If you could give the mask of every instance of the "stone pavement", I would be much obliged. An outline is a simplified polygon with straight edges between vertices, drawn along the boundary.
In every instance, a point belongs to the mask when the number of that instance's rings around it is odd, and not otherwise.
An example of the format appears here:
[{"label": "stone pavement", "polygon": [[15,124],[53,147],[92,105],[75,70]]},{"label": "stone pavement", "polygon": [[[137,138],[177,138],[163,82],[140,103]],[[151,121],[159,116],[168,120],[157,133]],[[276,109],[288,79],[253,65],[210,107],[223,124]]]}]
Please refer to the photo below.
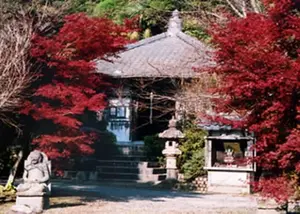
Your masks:
[{"label": "stone pavement", "polygon": [[251,214],[256,213],[257,205],[256,199],[252,196],[231,195],[217,194],[202,194],[172,191],[137,188],[133,186],[126,187],[106,184],[82,184],[78,185],[70,183],[60,182],[53,182],[53,195],[58,197],[69,196],[78,196],[82,197],[82,203],[77,206],[63,207],[65,208],[58,207],[47,210],[45,214],[64,213],[100,213],[115,214],[119,213],[126,214],[166,214],[170,213],[175,214],[183,213],[185,214],[218,213],[247,213]]}]

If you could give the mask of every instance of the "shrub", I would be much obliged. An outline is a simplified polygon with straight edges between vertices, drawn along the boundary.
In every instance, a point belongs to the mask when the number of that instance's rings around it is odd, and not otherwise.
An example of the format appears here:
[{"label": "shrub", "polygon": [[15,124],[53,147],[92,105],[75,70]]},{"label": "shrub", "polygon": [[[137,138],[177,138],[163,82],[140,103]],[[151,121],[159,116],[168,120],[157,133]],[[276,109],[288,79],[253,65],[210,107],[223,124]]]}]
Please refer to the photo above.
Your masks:
[{"label": "shrub", "polygon": [[184,176],[186,180],[190,180],[195,178],[201,175],[205,174],[205,172],[203,168],[205,164],[204,150],[203,149],[195,151],[192,155],[191,158],[186,161],[181,167],[184,173]]},{"label": "shrub", "polygon": [[112,157],[113,156],[118,154],[119,153],[118,148],[116,142],[116,137],[113,133],[108,131],[105,131],[101,133],[99,137],[99,140],[93,143],[92,147],[94,150],[94,156],[99,159],[107,159]]},{"label": "shrub", "polygon": [[194,125],[192,123],[188,124],[184,130],[185,138],[180,141],[180,145],[179,147],[182,152],[182,154],[178,159],[178,165],[180,172],[184,174],[185,178],[185,179],[190,180],[205,174],[204,168],[205,160],[204,148],[205,144],[204,137],[206,136],[206,132],[198,128]]},{"label": "shrub", "polygon": [[164,157],[162,153],[163,148],[164,150],[165,144],[165,140],[162,139],[157,136],[159,135],[153,135],[149,136],[145,136],[144,139],[144,151],[148,161],[156,161],[160,160]]},{"label": "shrub", "polygon": [[16,196],[16,190],[15,186],[13,186],[10,182],[8,185],[4,186],[0,185],[0,197],[2,201],[11,201],[15,200]]}]

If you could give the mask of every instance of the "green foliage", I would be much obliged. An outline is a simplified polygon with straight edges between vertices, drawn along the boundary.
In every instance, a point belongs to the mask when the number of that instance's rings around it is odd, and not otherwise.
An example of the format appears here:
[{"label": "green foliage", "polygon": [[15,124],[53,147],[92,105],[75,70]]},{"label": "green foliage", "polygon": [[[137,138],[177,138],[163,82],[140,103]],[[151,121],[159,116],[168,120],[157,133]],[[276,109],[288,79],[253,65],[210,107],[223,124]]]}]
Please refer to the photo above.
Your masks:
[{"label": "green foliage", "polygon": [[166,157],[164,156],[159,156],[158,158],[157,156],[157,161],[161,167],[166,167]]},{"label": "green foliage", "polygon": [[129,39],[132,40],[139,40],[140,36],[138,32],[135,31],[135,32],[130,33],[129,35]]},{"label": "green foliage", "polygon": [[142,4],[138,1],[115,0],[104,0],[95,5],[95,6],[93,10],[92,15],[97,16],[107,16],[112,19],[117,23],[123,23],[124,19],[128,18],[132,18],[138,15],[142,14],[143,9],[144,9]]},{"label": "green foliage", "polygon": [[203,168],[205,164],[205,157],[204,150],[202,149],[197,151],[196,151],[192,154],[191,158],[186,161],[182,166],[181,168],[184,173],[184,175],[185,179],[189,180],[205,174],[205,172]]},{"label": "green foliage", "polygon": [[[180,150],[182,151],[182,155],[178,157],[178,166],[180,170],[184,175],[187,180],[189,180],[199,176],[205,174],[205,172],[203,168],[205,163],[204,152],[204,145],[205,147],[204,139],[205,135],[206,137],[206,132],[197,128],[192,124],[187,125],[184,131],[186,137],[180,142]],[[159,161],[162,165],[165,161],[162,151],[165,145],[165,140],[161,139],[156,135],[146,136],[144,139],[144,149],[147,159],[151,161]]]},{"label": "green foliage", "polygon": [[[69,12],[72,13],[81,12],[85,12],[89,14],[91,14],[93,12],[93,8],[96,6],[96,2],[98,1],[88,0],[72,0],[71,3]],[[62,0],[61,1],[57,1],[60,2],[64,0]]]},{"label": "green foliage", "polygon": [[13,186],[10,182],[8,185],[4,186],[0,185],[0,198],[5,198],[6,201],[14,200],[16,195],[16,191],[17,193],[15,186]]},{"label": "green foliage", "polygon": [[[71,12],[85,12],[90,15],[97,16],[106,16],[118,23],[123,23],[124,19],[139,16],[140,18],[140,25],[141,33],[140,38],[146,38],[150,35],[146,31],[145,36],[143,34],[146,29],[150,29],[154,35],[165,31],[169,19],[173,10],[177,9],[183,12],[183,16],[188,20],[196,20],[200,17],[199,13],[206,10],[210,11],[217,7],[224,6],[221,1],[217,0],[72,0]],[[201,24],[196,22],[192,24],[187,21],[183,22],[184,28],[183,30],[190,35],[205,41],[208,39],[208,34],[201,28]]]},{"label": "green foliage", "polygon": [[206,136],[206,132],[197,128],[194,124],[190,124],[184,130],[185,137],[182,141],[181,139],[180,148],[181,152],[182,150],[182,154],[178,159],[178,165],[181,172],[184,173],[185,178],[188,180],[192,179],[201,175],[205,174],[205,172],[203,168],[205,163],[204,152],[204,148],[205,144],[204,137]]},{"label": "green foliage", "polygon": [[193,17],[186,17],[188,18],[184,19],[183,26],[183,31],[187,34],[198,39],[207,43],[209,43],[211,39],[211,38],[206,30],[203,28],[201,26],[197,21],[196,19],[193,19]]},{"label": "green foliage", "polygon": [[116,136],[112,133],[108,131],[103,131],[99,136],[99,140],[93,143],[92,147],[94,150],[94,154],[93,156],[99,159],[108,159],[115,155],[117,155],[119,151],[118,152],[118,148],[116,144]]},{"label": "green foliage", "polygon": [[143,38],[148,38],[152,36],[151,30],[148,28],[144,31],[143,36]]},{"label": "green foliage", "polygon": [[160,160],[158,161],[162,162],[164,155],[163,157],[162,150],[163,150],[165,145],[165,141],[164,140],[159,138],[158,135],[152,135],[150,136],[145,136],[144,139],[144,151],[146,156],[149,161],[155,161]]},{"label": "green foliage", "polygon": [[163,31],[166,25],[171,13],[175,8],[179,9],[183,6],[183,1],[173,0],[100,0],[96,1],[86,0],[72,0],[72,12],[85,12],[90,15],[97,16],[106,16],[112,19],[117,23],[123,23],[124,19],[132,18],[138,16],[140,17],[140,27],[142,32],[148,28],[157,28],[159,33]]},{"label": "green foliage", "polygon": [[12,184],[14,183],[10,182],[8,183],[7,183],[5,187],[1,188],[2,187],[1,185],[0,189],[2,189],[2,192],[16,192],[16,187]]},{"label": "green foliage", "polygon": [[[148,4],[143,14],[144,21],[146,22],[148,26],[154,25],[165,24],[166,24],[166,22],[169,18],[171,12],[177,8],[176,6],[176,2],[178,1],[168,0],[151,0],[153,1],[148,1]],[[163,27],[165,26],[160,26]]]}]

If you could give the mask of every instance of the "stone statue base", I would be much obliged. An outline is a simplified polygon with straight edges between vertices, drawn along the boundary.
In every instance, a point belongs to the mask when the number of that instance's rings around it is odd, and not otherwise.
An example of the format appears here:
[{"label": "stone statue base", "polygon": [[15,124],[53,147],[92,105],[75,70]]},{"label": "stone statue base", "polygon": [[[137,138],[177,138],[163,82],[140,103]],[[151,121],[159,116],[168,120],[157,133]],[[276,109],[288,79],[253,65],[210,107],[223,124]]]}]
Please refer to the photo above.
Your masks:
[{"label": "stone statue base", "polygon": [[50,205],[49,202],[49,194],[45,193],[40,193],[42,194],[17,194],[16,203],[17,204],[10,209],[13,211],[18,212],[23,208],[30,209],[32,213],[41,213],[44,209],[48,209]]}]

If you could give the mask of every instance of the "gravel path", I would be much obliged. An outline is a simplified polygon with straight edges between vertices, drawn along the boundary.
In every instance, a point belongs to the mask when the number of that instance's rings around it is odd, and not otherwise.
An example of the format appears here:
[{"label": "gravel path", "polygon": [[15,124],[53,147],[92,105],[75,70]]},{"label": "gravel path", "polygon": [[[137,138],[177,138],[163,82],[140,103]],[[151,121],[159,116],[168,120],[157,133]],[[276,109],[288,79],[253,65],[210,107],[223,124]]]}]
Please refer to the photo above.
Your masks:
[{"label": "gravel path", "polygon": [[[256,213],[257,204],[255,198],[251,197],[215,194],[213,195],[205,194],[187,193],[171,191],[166,191],[145,189],[130,187],[125,187],[101,184],[97,185],[75,185],[63,183],[53,183],[53,194],[57,197],[61,197],[62,201],[58,198],[58,202],[45,212],[46,214],[67,213],[77,214],[84,213],[99,214],[97,213],[112,214],[196,214],[230,213],[238,214],[251,214]],[[78,201],[74,201],[71,203],[63,202],[63,198],[68,196],[77,197]]]}]

